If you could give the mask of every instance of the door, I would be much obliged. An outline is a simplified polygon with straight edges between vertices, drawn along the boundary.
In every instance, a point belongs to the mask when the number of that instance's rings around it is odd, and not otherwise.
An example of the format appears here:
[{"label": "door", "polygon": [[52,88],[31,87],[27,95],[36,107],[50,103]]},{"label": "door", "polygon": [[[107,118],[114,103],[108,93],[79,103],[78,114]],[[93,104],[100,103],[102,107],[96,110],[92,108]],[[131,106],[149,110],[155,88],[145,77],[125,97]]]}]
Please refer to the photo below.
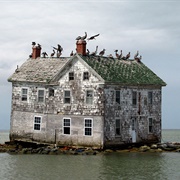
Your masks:
[{"label": "door", "polygon": [[136,141],[136,131],[137,125],[136,118],[132,118],[132,127],[131,125],[132,129],[131,134],[132,132],[131,136],[132,134],[132,142],[135,143]]}]

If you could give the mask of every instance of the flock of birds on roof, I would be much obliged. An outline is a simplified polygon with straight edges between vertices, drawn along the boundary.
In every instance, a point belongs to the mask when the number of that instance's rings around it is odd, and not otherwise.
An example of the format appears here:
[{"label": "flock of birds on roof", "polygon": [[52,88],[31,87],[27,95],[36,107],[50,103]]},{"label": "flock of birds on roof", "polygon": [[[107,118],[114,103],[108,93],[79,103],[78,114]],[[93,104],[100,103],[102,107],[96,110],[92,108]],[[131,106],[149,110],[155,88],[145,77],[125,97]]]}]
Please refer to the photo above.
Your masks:
[{"label": "flock of birds on roof", "polygon": [[[60,46],[58,43],[57,48],[52,46],[53,50],[53,51],[50,55],[50,57],[54,57],[56,53],[56,57],[58,57],[59,58],[62,54],[63,49],[61,45]],[[129,59],[131,55],[130,52],[126,55],[124,57],[121,49],[119,54],[117,49],[113,52],[115,52],[115,55],[117,59],[122,60],[127,60]],[[77,41],[84,40],[87,38],[88,42],[90,40],[94,40],[101,34],[97,34],[92,36],[88,38],[87,37],[87,33],[86,31],[84,36],[78,36],[76,39]],[[90,53],[89,49],[87,49],[86,54],[88,56],[94,56],[98,55],[98,47],[97,45],[95,50],[96,51],[94,51]],[[134,55],[134,59],[138,61],[139,62],[141,61],[142,57],[143,56],[139,56],[139,51],[136,51],[138,52]],[[103,49],[103,50],[99,52],[99,56],[104,56],[106,49]],[[42,57],[45,58],[49,55],[45,52],[42,52]],[[113,59],[114,58],[112,54],[108,55],[108,57]],[[32,42],[32,46],[35,47],[36,45],[36,43],[34,42]],[[71,51],[70,56],[73,56],[74,55],[73,51]],[[39,44],[37,44],[37,47],[41,48],[41,45]],[[29,57],[31,58],[32,57],[32,53]]]}]

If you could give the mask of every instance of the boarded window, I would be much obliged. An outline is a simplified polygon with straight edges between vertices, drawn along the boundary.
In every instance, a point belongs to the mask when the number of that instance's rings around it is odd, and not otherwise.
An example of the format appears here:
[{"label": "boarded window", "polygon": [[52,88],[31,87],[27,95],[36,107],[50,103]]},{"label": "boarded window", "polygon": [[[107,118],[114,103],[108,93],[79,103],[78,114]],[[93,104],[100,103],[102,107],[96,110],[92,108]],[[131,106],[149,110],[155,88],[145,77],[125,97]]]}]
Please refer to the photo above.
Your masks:
[{"label": "boarded window", "polygon": [[64,103],[69,104],[70,104],[71,101],[70,92],[69,90],[65,91],[64,92]]},{"label": "boarded window", "polygon": [[64,134],[70,134],[70,119],[63,119],[63,130]]},{"label": "boarded window", "polygon": [[92,136],[92,119],[85,119],[84,135],[86,136]]},{"label": "boarded window", "polygon": [[118,90],[116,90],[116,103],[120,104],[120,91]]},{"label": "boarded window", "polygon": [[83,80],[89,80],[89,72],[84,72],[83,75]]},{"label": "boarded window", "polygon": [[41,117],[37,116],[35,116],[34,119],[34,130],[41,130]]},{"label": "boarded window", "polygon": [[69,72],[69,81],[74,80],[74,72]]},{"label": "boarded window", "polygon": [[86,93],[86,104],[93,104],[93,91],[91,90],[87,90]]},{"label": "boarded window", "polygon": [[44,90],[38,90],[38,102],[44,102]]},{"label": "boarded window", "polygon": [[22,93],[21,100],[23,101],[27,101],[28,97],[28,89],[26,88],[22,88]]}]

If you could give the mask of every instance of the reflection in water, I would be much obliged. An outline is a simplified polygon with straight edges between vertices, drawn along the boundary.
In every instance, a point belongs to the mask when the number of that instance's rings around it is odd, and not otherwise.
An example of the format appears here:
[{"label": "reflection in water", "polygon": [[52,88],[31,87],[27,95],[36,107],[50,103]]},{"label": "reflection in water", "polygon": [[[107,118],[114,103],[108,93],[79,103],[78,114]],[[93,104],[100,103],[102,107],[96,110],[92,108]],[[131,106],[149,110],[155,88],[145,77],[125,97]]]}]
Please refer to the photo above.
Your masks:
[{"label": "reflection in water", "polygon": [[22,180],[44,180],[48,179],[59,180],[59,179],[66,180],[105,180],[127,179],[129,180],[133,179],[137,180],[144,179],[158,180],[165,179],[174,179],[172,180],[180,179],[180,173],[179,171],[180,167],[179,158],[180,154],[176,153],[112,153],[104,155],[102,154],[94,156],[92,155],[47,155],[18,155],[0,154],[0,159],[2,163],[0,165],[0,175],[1,179],[6,180],[17,180],[15,179]]}]

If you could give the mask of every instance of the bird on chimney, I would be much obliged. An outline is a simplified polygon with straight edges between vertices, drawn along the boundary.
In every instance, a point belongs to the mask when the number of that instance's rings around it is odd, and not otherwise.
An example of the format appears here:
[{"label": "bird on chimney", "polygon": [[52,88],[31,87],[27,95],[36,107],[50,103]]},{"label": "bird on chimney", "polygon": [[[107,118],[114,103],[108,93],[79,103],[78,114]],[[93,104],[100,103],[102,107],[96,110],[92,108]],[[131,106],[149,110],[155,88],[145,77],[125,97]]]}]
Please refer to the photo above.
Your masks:
[{"label": "bird on chimney", "polygon": [[33,48],[36,44],[36,42],[32,42],[32,43]]},{"label": "bird on chimney", "polygon": [[103,51],[100,51],[99,55],[102,56],[105,54],[105,49],[101,50]]},{"label": "bird on chimney", "polygon": [[87,32],[86,31],[84,36],[79,36],[75,39],[78,41],[79,40],[85,40],[87,36]]},{"label": "bird on chimney", "polygon": [[93,52],[89,55],[95,56],[97,54],[98,46],[96,46],[96,48],[95,52]]},{"label": "bird on chimney", "polygon": [[39,45],[38,43],[37,46],[40,50],[41,46],[40,43]]},{"label": "bird on chimney", "polygon": [[51,57],[53,57],[55,54],[55,50],[53,48],[53,53],[51,53]]},{"label": "bird on chimney", "polygon": [[71,51],[70,56],[71,56],[75,55],[73,53],[73,51]]},{"label": "bird on chimney", "polygon": [[92,36],[87,39],[89,41],[90,40],[94,40],[95,38],[96,37],[100,35],[101,34],[97,34],[97,35]]}]

